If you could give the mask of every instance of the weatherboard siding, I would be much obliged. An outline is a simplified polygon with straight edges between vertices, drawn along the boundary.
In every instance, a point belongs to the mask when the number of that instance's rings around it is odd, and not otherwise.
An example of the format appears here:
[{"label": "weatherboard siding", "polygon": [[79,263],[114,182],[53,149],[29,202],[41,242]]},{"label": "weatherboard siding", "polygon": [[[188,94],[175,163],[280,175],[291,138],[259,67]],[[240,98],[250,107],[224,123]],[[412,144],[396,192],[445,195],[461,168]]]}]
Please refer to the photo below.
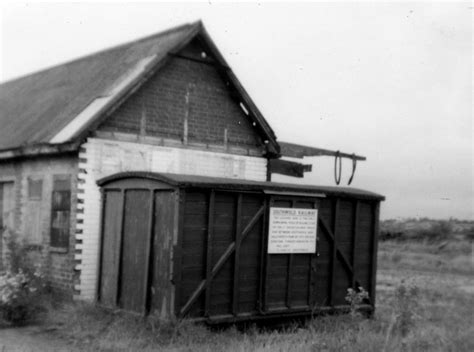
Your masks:
[{"label": "weatherboard siding", "polygon": [[97,179],[116,173],[124,171],[150,171],[221,177],[262,181],[266,180],[266,159],[261,157],[252,157],[200,150],[168,147],[94,138],[90,138],[82,146],[79,155],[79,162],[77,206],[82,212],[77,214],[76,238],[77,242],[75,254],[76,265],[75,269],[80,272],[80,281],[75,287],[78,293],[77,298],[89,300],[95,299],[97,290],[97,281],[99,250],[99,242],[101,207],[101,197],[99,188],[96,183]]}]

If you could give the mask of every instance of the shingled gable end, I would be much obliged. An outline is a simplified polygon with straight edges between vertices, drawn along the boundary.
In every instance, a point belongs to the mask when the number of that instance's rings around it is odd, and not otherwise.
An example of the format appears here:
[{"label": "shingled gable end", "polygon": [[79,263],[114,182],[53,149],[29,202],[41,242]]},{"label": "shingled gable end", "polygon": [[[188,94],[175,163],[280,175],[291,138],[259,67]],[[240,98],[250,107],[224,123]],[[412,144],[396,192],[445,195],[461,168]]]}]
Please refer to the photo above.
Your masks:
[{"label": "shingled gable end", "polygon": [[[333,155],[337,152],[277,142],[275,134],[221,55],[201,23],[197,22],[179,27],[1,84],[0,91],[0,227],[4,229],[0,243],[0,266],[5,257],[5,241],[7,234],[15,232],[30,245],[30,252],[44,268],[54,288],[78,298],[91,300],[97,298],[100,249],[102,197],[97,181],[124,172],[166,173],[233,180],[238,183],[269,181],[272,172],[270,160],[278,159],[283,154],[300,157],[307,155]],[[279,170],[301,177],[307,169],[295,163],[277,165]],[[354,155],[353,160],[365,159]]]}]

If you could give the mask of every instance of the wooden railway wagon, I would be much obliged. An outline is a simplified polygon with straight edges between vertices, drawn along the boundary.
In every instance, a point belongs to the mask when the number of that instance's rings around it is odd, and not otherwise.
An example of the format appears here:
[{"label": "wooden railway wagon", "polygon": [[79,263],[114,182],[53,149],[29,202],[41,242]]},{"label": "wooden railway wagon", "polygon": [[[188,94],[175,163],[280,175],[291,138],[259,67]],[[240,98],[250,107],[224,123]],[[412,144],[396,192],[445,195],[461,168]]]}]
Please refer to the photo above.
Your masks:
[{"label": "wooden railway wagon", "polygon": [[[110,176],[99,181],[102,191],[103,207],[98,299],[103,305],[146,314],[155,313],[164,319],[187,318],[211,322],[228,322],[279,317],[303,316],[325,311],[347,310],[348,306],[345,298],[348,288],[361,286],[369,292],[370,298],[362,308],[371,311],[375,308],[375,289],[377,241],[380,195],[356,189],[259,182],[163,173],[128,172]],[[297,214],[286,223],[275,209]],[[291,231],[291,226],[302,229],[303,237]]]}]

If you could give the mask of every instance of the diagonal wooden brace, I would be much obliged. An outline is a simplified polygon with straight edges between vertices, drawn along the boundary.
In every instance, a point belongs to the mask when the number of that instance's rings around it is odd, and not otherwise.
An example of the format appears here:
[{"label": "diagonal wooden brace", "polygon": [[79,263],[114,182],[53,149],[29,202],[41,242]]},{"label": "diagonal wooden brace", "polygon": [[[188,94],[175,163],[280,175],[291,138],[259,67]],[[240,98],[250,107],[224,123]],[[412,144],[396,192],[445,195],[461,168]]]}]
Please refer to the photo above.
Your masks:
[{"label": "diagonal wooden brace", "polygon": [[[234,252],[236,247],[236,242],[232,242],[213,267],[209,278],[207,278],[201,281],[184,306],[180,309],[180,316],[182,317],[187,314],[189,310],[195,302],[199,297],[206,287],[219,272],[229,258]],[[242,242],[248,234],[257,223],[263,215],[265,210],[265,206],[261,206],[257,212],[242,232],[237,238],[240,238],[240,242]]]},{"label": "diagonal wooden brace", "polygon": [[[354,277],[354,281],[358,287],[360,285],[360,281],[355,277],[355,274],[354,269],[350,263],[342,252],[337,246],[337,243],[336,245],[336,252],[337,256],[341,259],[345,269],[346,269],[347,273],[352,277]],[[330,228],[322,218],[319,218],[318,221],[319,224],[324,231],[325,235],[326,234],[330,241],[334,243],[334,235]]]}]

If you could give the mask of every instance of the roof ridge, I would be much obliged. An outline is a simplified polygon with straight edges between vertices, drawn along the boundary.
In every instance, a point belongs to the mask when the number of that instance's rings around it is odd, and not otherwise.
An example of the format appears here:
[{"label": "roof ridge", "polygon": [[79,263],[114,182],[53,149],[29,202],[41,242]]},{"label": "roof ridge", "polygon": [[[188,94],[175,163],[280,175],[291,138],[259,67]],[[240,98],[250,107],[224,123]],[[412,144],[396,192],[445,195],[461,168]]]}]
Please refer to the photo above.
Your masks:
[{"label": "roof ridge", "polygon": [[177,32],[186,28],[187,26],[190,31],[198,26],[202,26],[202,22],[203,21],[199,20],[194,22],[190,22],[152,34],[132,40],[119,44],[115,45],[77,57],[70,60],[66,61],[29,73],[22,75],[0,83],[0,87],[31,76],[44,73],[59,67],[64,66],[84,60],[96,55],[99,55],[103,53],[121,49],[122,48],[130,45],[139,43],[155,38],[162,36],[168,35],[174,32]]}]

